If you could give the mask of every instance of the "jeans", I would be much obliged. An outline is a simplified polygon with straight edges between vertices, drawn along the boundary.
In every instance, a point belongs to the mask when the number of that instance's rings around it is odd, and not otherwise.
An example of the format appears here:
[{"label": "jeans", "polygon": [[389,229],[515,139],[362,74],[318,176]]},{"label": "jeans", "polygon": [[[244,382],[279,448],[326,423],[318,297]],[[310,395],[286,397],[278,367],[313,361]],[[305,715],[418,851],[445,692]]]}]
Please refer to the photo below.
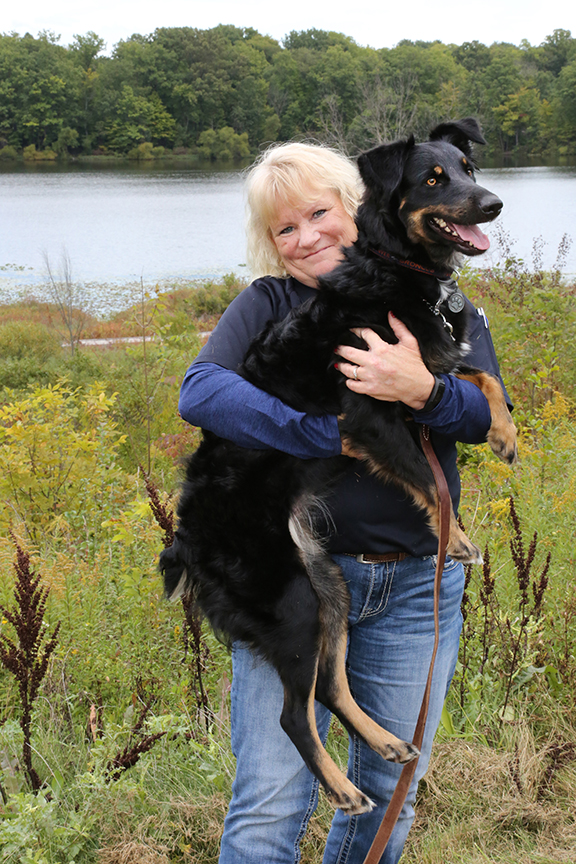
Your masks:
[{"label": "jeans", "polygon": [[[284,691],[274,668],[242,645],[233,645],[232,718],[232,748],[238,765],[221,844],[219,864],[296,864],[300,859],[299,845],[318,800],[318,784],[279,723]],[[426,681],[434,639],[433,588],[436,557],[408,558],[400,562],[379,564],[359,563],[353,557],[338,555],[334,558],[341,567],[351,595],[347,668],[352,693],[360,706],[381,725],[406,741],[412,740]],[[417,785],[427,768],[444,701],[456,665],[461,625],[460,606],[464,581],[463,566],[448,557],[443,574],[440,605],[440,645],[436,660],[428,718],[421,755],[407,799],[380,863],[397,864],[414,816],[413,806]],[[378,805],[371,813],[350,817],[336,810],[325,848],[324,864],[362,864],[378,828],[403,766],[383,760],[356,737],[349,744],[348,777]],[[316,702],[317,726],[323,741],[327,737],[331,716],[327,709]]]}]

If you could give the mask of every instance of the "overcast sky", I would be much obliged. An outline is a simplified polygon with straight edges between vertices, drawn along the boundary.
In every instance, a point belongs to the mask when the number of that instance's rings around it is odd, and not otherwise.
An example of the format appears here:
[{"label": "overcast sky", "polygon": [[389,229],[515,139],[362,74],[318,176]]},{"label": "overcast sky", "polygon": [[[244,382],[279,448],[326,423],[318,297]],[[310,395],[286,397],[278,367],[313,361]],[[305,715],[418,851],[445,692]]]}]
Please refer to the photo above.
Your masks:
[{"label": "overcast sky", "polygon": [[93,31],[106,40],[108,52],[119,39],[127,39],[132,33],[150,34],[158,27],[189,26],[206,30],[221,23],[253,28],[280,41],[291,30],[321,29],[338,31],[352,37],[358,44],[375,48],[392,47],[403,39],[432,41],[438,39],[445,43],[457,43],[475,40],[488,44],[498,41],[510,42],[517,45],[524,39],[537,46],[556,29],[571,30],[576,37],[576,3],[572,0],[485,0],[473,2],[450,0],[411,0],[404,2],[385,0],[363,0],[345,3],[334,0],[267,0],[187,0],[99,0],[89,3],[78,0],[26,0],[22,3],[3,0],[0,15],[0,32],[32,33],[35,37],[40,30],[50,30],[61,35],[61,44],[68,44],[75,35]]}]

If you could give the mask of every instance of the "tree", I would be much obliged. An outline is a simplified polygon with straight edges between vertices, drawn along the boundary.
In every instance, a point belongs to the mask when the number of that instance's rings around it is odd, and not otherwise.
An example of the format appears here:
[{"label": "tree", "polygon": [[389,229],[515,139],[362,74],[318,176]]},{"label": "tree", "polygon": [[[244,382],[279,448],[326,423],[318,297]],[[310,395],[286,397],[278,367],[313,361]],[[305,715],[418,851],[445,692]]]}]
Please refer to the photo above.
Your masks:
[{"label": "tree", "polygon": [[207,159],[224,161],[237,160],[249,157],[250,151],[247,133],[243,133],[239,135],[230,127],[223,127],[217,131],[210,129],[206,130],[198,137],[198,144],[202,153]]}]

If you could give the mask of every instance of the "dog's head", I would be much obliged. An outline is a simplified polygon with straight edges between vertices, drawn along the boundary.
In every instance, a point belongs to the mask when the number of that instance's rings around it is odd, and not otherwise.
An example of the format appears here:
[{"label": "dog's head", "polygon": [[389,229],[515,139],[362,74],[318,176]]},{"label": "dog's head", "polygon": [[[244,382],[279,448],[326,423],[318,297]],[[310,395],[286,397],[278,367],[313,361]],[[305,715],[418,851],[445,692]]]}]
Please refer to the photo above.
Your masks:
[{"label": "dog's head", "polygon": [[440,124],[431,132],[429,141],[416,144],[413,137],[375,148],[359,157],[358,166],[366,188],[366,197],[359,213],[359,227],[372,245],[382,243],[384,237],[397,239],[403,244],[422,246],[433,263],[448,264],[457,252],[470,256],[481,254],[489,247],[489,241],[477,224],[492,221],[500,212],[503,205],[499,198],[476,183],[471,143],[486,143],[474,117],[458,121]]}]

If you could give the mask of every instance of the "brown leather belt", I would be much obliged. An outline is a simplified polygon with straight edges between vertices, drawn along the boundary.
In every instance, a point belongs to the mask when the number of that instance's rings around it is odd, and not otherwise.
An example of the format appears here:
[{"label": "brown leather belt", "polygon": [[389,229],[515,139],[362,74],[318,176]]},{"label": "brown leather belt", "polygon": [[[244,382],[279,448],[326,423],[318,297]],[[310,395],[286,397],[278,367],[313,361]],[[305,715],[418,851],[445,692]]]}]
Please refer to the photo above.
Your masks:
[{"label": "brown leather belt", "polygon": [[343,553],[350,557],[354,557],[359,563],[375,563],[398,562],[408,558],[408,553],[402,552],[388,552],[390,553],[376,554],[369,553],[367,554],[362,553],[358,554],[350,553]]}]

